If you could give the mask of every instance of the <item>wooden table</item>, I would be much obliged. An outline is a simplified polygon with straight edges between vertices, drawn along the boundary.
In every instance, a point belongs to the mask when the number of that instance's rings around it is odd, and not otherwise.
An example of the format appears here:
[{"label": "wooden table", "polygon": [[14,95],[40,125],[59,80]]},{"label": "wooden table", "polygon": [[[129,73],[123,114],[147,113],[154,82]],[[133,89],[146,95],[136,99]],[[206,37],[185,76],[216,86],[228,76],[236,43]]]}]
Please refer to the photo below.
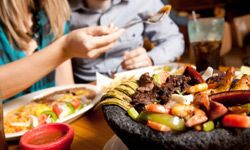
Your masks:
[{"label": "wooden table", "polygon": [[[71,147],[72,150],[78,150],[82,149],[93,150],[99,150],[103,149],[104,146],[107,141],[111,138],[114,133],[113,132],[109,127],[106,121],[105,120],[102,110],[98,110],[96,111],[90,110],[79,118],[70,124],[73,127],[75,136],[72,144]],[[8,144],[9,150],[15,150],[19,149],[18,144],[19,141],[10,141],[12,142],[8,142]]]}]

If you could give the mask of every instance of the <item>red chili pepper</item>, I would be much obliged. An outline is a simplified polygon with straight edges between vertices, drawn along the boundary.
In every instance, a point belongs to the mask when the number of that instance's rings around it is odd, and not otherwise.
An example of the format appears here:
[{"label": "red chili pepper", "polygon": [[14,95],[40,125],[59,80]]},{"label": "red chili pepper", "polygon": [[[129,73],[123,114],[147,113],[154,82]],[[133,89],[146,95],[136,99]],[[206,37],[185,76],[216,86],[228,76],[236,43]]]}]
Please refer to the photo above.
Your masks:
[{"label": "red chili pepper", "polygon": [[222,121],[223,126],[230,127],[246,128],[250,128],[250,117],[242,115],[236,114],[229,114],[225,116],[224,117]]}]

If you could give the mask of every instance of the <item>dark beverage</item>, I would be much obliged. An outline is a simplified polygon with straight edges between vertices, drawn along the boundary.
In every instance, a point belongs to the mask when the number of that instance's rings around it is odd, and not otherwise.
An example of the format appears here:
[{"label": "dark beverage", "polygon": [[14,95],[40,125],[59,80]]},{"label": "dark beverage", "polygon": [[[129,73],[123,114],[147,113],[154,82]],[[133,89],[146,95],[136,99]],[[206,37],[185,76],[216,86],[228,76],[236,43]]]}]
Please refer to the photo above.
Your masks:
[{"label": "dark beverage", "polygon": [[207,69],[208,66],[211,66],[212,68],[219,69],[220,57],[221,41],[205,41],[203,42],[195,42],[191,43],[191,46],[194,52],[195,58],[195,63],[198,71],[202,71]]}]

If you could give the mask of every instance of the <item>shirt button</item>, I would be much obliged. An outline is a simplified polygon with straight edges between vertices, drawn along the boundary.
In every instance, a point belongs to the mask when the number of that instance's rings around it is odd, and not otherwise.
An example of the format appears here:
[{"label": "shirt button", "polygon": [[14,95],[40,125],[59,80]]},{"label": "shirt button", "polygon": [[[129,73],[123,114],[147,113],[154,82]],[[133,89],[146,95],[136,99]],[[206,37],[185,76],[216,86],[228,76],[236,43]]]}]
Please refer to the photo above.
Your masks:
[{"label": "shirt button", "polygon": [[134,37],[137,35],[135,33],[131,35]]}]

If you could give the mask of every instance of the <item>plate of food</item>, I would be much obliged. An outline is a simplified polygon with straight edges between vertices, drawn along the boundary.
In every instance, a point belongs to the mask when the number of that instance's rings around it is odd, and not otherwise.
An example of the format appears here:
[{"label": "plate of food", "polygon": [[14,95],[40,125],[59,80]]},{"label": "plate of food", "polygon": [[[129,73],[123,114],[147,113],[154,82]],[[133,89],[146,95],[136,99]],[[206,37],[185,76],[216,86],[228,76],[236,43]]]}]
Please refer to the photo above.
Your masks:
[{"label": "plate of food", "polygon": [[18,98],[11,100],[3,105],[4,119],[4,128],[5,132],[6,140],[12,140],[17,139],[21,136],[28,130],[38,126],[44,124],[55,122],[64,122],[68,123],[71,122],[79,117],[84,113],[90,109],[100,100],[101,96],[100,90],[96,86],[88,84],[76,84],[74,85],[69,85],[54,87],[28,94]]},{"label": "plate of food", "polygon": [[99,73],[96,74],[97,80],[97,86],[102,89],[102,92],[106,92],[106,91],[115,87],[121,83],[122,82],[128,81],[131,80],[137,80],[143,73],[147,72],[151,75],[154,73],[162,72],[163,71],[171,73],[180,74],[182,74],[185,68],[186,65],[187,67],[187,64],[177,63],[167,63],[169,64],[162,65],[152,66],[140,68],[132,70],[125,71],[114,74],[114,78],[113,79]]},{"label": "plate of food", "polygon": [[129,149],[183,149],[187,150],[230,149],[249,149],[250,129],[250,77],[247,75],[235,70],[235,67],[230,67],[225,71],[220,71],[209,68],[204,72],[199,74],[192,66],[187,66],[182,74],[178,74],[166,72],[161,72],[151,75],[147,73],[142,74],[138,80],[132,80],[124,82],[112,89],[102,96],[102,98],[97,107],[102,107],[106,120],[110,127]]}]

